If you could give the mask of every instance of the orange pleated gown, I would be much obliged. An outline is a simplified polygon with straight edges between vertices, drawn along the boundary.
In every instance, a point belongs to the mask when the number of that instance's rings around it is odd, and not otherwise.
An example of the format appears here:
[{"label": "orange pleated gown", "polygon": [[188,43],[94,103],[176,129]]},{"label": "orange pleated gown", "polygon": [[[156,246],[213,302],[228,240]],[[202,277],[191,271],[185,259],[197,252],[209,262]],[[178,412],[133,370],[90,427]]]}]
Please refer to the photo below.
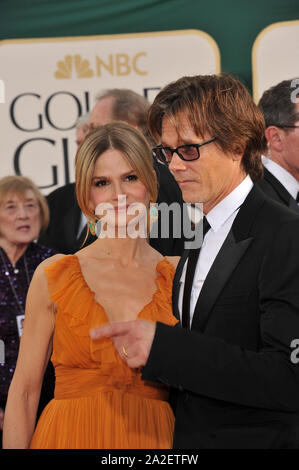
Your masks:
[{"label": "orange pleated gown", "polygon": [[[54,398],[45,408],[39,420],[29,448],[50,449],[164,449],[171,448],[174,422],[174,417],[168,401],[169,391],[161,385],[142,381],[140,369],[130,369],[119,356],[110,339],[92,340],[89,335],[90,328],[109,322],[108,318],[103,308],[94,298],[94,294],[86,283],[81,271],[79,261],[76,255],[70,255],[62,258],[45,268],[51,297],[57,307],[56,325],[54,333],[52,361],[55,368],[56,381]],[[139,314],[138,318],[155,322],[159,321],[169,325],[176,325],[177,319],[172,315],[171,296],[174,266],[165,258],[157,264],[157,289],[151,302],[146,305]]]}]

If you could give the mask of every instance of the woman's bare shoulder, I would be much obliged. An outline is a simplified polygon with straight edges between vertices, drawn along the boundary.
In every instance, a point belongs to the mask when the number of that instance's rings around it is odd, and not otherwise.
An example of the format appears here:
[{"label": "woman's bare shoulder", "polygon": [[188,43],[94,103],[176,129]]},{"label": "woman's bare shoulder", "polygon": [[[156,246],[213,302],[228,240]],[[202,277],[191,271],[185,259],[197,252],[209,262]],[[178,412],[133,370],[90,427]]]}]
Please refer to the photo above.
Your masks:
[{"label": "woman's bare shoulder", "polygon": [[34,272],[30,285],[28,293],[30,302],[32,303],[34,302],[38,304],[40,302],[43,306],[46,302],[48,305],[52,305],[53,303],[50,297],[50,294],[48,282],[48,278],[46,274],[45,268],[51,265],[57,261],[68,256],[61,254],[56,254],[42,261],[37,267]]},{"label": "woman's bare shoulder", "polygon": [[165,259],[173,265],[176,270],[176,268],[180,260],[180,256],[164,256],[159,252],[151,247],[151,258],[153,261],[154,259],[156,263],[161,261],[164,259]]},{"label": "woman's bare shoulder", "polygon": [[177,268],[178,262],[179,264],[180,256],[167,256],[166,259],[175,267],[173,268]]},{"label": "woman's bare shoulder", "polygon": [[52,264],[60,259],[65,257],[67,255],[60,254],[56,254],[52,256],[48,258],[47,258],[40,263],[37,267],[35,271],[35,273],[37,273],[44,272],[44,268],[51,265]]},{"label": "woman's bare shoulder", "polygon": [[56,254],[42,261],[37,267],[34,272],[29,288],[28,292],[27,299],[29,305],[43,305],[45,304],[52,305],[53,303],[50,298],[50,295],[48,287],[48,279],[45,270],[46,267],[54,263],[67,255]]}]

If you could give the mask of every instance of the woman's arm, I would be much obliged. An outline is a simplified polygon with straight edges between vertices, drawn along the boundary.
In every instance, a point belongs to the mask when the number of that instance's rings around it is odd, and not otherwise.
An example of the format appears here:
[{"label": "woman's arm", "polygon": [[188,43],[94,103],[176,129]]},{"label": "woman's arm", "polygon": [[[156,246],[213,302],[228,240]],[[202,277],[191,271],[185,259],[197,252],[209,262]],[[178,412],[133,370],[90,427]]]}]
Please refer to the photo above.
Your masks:
[{"label": "woman's arm", "polygon": [[37,410],[43,377],[52,349],[52,339],[55,323],[55,306],[50,298],[44,267],[58,258],[54,256],[41,263],[36,270],[33,277],[27,294],[25,319],[16,368],[9,390],[4,420],[3,443],[3,448],[28,448],[34,431]]}]

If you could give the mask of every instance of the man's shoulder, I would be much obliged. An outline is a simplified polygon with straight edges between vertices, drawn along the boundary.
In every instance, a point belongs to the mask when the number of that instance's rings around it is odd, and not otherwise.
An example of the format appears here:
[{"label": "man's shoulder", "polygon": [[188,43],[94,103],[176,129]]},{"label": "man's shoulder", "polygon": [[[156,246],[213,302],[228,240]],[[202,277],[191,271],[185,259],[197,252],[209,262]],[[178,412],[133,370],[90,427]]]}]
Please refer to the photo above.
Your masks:
[{"label": "man's shoulder", "polygon": [[294,211],[281,202],[278,201],[263,193],[264,201],[259,216],[256,220],[256,224],[260,224],[260,228],[267,228],[267,230],[276,230],[276,231],[285,226],[289,226],[290,223],[292,227],[299,227],[299,214]]},{"label": "man's shoulder", "polygon": [[69,195],[75,195],[75,183],[69,183],[56,189],[47,195],[47,199],[49,199],[54,200],[54,199]]},{"label": "man's shoulder", "polygon": [[267,195],[272,198],[284,204],[284,205],[288,205],[291,196],[287,190],[277,178],[266,168],[264,168],[264,174],[261,180],[257,182],[258,187]]},{"label": "man's shoulder", "polygon": [[51,209],[51,206],[55,206],[57,204],[62,204],[64,205],[71,202],[72,206],[76,200],[75,183],[70,183],[68,184],[60,187],[56,189],[52,192],[48,194],[46,198],[48,203]]},{"label": "man's shoulder", "polygon": [[234,222],[234,232],[237,237],[244,237],[249,236],[250,232],[254,236],[270,239],[273,234],[294,229],[294,233],[298,233],[299,238],[299,214],[289,208],[281,203],[268,196],[259,188],[257,184],[255,184],[245,200]]}]

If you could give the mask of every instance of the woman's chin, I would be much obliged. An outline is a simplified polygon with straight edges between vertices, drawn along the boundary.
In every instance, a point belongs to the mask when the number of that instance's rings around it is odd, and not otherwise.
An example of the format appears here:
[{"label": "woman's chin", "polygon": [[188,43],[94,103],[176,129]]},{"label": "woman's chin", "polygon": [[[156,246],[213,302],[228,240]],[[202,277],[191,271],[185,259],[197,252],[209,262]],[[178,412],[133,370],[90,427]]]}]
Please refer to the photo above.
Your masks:
[{"label": "woman's chin", "polygon": [[38,238],[38,234],[30,232],[28,233],[20,233],[16,234],[14,241],[15,244],[25,245],[29,244]]},{"label": "woman's chin", "polygon": [[147,238],[147,230],[146,223],[143,221],[136,222],[135,220],[122,220],[124,221],[119,220],[114,224],[103,224],[100,231],[99,238],[130,238],[134,239],[139,238]]}]

